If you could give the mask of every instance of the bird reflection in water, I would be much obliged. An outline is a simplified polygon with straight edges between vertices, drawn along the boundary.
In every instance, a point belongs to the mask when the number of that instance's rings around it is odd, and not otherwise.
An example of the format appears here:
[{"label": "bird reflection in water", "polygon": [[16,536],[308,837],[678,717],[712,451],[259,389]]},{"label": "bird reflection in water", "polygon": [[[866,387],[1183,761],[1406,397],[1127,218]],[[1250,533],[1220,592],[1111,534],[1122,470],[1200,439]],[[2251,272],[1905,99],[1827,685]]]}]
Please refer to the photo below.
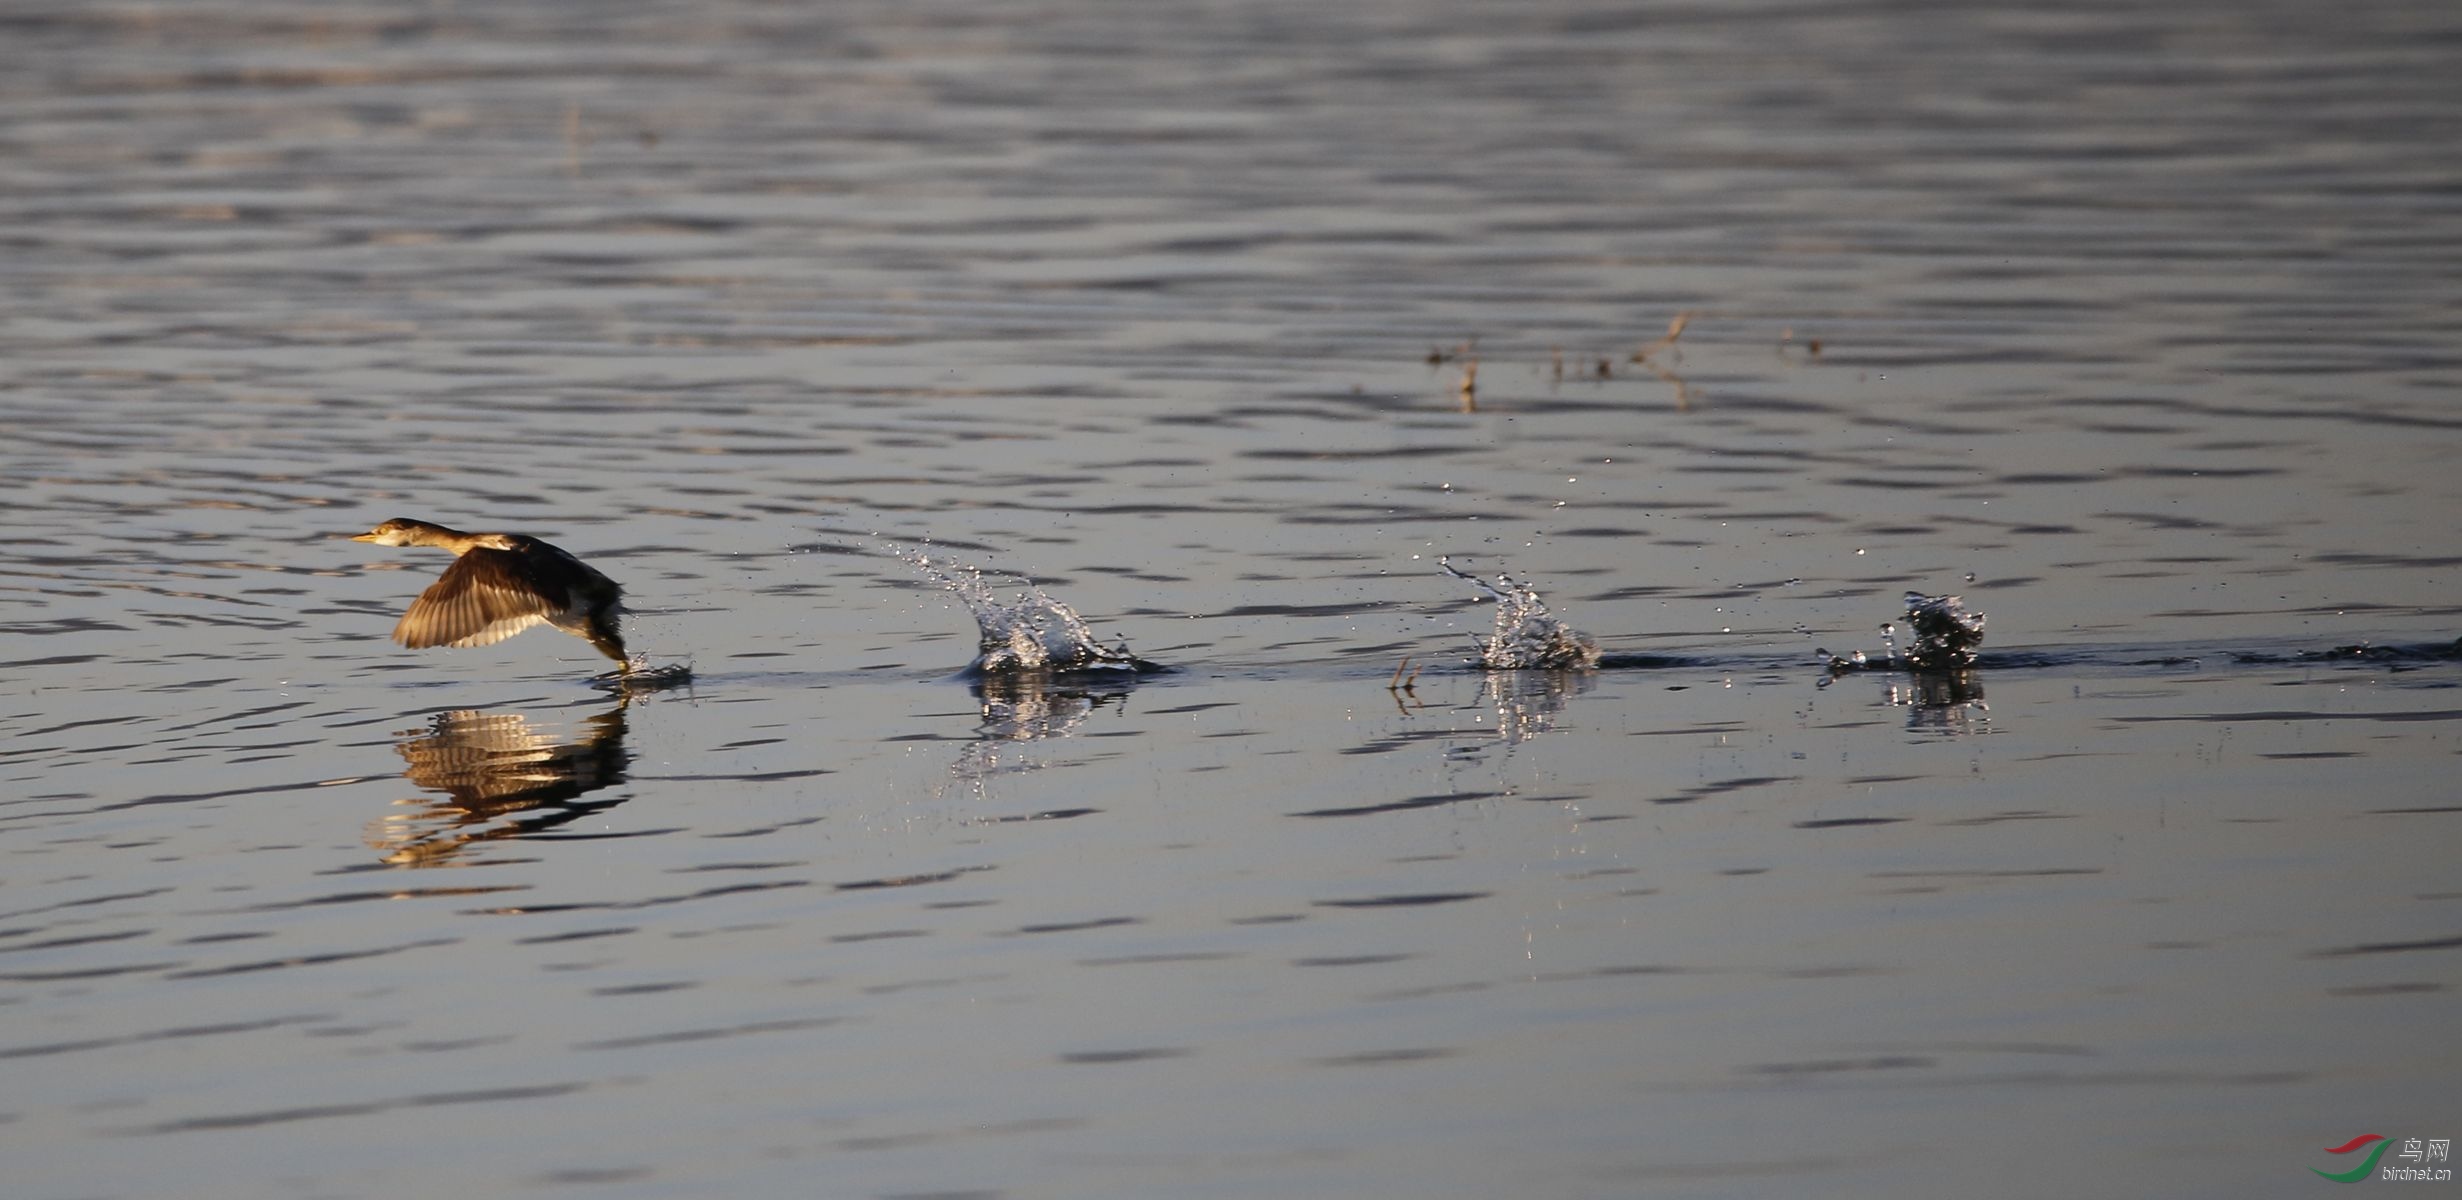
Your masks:
[{"label": "bird reflection in water", "polygon": [[1886,687],[1885,703],[1908,709],[1907,725],[1910,730],[1933,730],[1954,733],[1978,732],[1990,723],[1989,709],[1981,682],[1972,670],[1963,669],[1914,672],[1902,680],[1892,682]]},{"label": "bird reflection in water", "polygon": [[985,674],[972,681],[972,690],[981,707],[976,739],[966,744],[950,767],[950,774],[973,785],[980,792],[991,777],[1042,769],[1047,763],[1027,748],[1036,741],[1073,736],[1094,712],[1108,705],[1124,708],[1130,677],[1111,671],[1096,679],[1044,671]]},{"label": "bird reflection in water", "polygon": [[1978,671],[1967,667],[1900,671],[1896,660],[1871,660],[1859,654],[1853,658],[1830,658],[1825,673],[1815,682],[1816,689],[1827,689],[1841,679],[1860,672],[1884,672],[1880,703],[1908,710],[1907,727],[1911,730],[1927,730],[1957,734],[1984,731],[1990,724],[1989,708]]},{"label": "bird reflection in water", "polygon": [[620,700],[612,709],[582,721],[572,741],[549,735],[519,713],[458,711],[435,714],[427,728],[404,732],[395,748],[408,765],[404,775],[417,785],[442,796],[424,796],[395,802],[404,808],[372,823],[366,838],[388,863],[401,866],[438,866],[472,843],[537,834],[622,802],[627,797],[582,804],[580,798],[624,781],[631,758],[625,746],[628,700]]},{"label": "bird reflection in water", "polygon": [[1481,690],[1496,712],[1496,735],[1509,746],[1518,745],[1550,730],[1572,698],[1593,689],[1597,677],[1589,671],[1559,670],[1487,671]]}]

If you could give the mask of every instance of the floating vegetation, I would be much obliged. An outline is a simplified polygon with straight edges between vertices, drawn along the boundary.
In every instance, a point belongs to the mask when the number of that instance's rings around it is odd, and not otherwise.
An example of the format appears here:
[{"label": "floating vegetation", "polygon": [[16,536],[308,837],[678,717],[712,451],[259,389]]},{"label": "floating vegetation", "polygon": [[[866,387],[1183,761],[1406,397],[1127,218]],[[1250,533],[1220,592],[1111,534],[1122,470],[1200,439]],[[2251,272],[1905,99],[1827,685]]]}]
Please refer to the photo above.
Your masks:
[{"label": "floating vegetation", "polygon": [[1397,665],[1386,689],[1393,697],[1400,712],[1407,716],[1413,709],[1426,707],[1425,702],[1419,699],[1416,689],[1416,684],[1423,665],[1415,665],[1407,654]]},{"label": "floating vegetation", "polygon": [[967,673],[986,676],[1037,673],[1057,675],[1089,673],[1138,675],[1166,669],[1132,654],[1123,638],[1113,647],[1104,646],[1076,611],[1022,578],[1014,598],[1003,600],[984,579],[982,569],[934,559],[927,551],[892,546],[890,550],[951,592],[964,605],[978,626],[979,652]]},{"label": "floating vegetation", "polygon": [[1551,614],[1534,589],[1502,572],[1492,584],[1453,567],[1448,558],[1440,558],[1437,566],[1446,573],[1476,586],[1497,602],[1493,630],[1480,649],[1479,664],[1493,670],[1590,669],[1597,664],[1601,652],[1592,637],[1569,626]]},{"label": "floating vegetation", "polygon": [[[1691,310],[1684,310],[1671,319],[1664,333],[1632,350],[1625,359],[1673,388],[1678,409],[1691,409],[1695,394],[1687,381],[1668,365],[1681,357],[1679,343],[1694,315]],[[1459,363],[1461,373],[1454,391],[1461,413],[1478,413],[1480,356],[1475,336],[1450,347],[1434,346],[1428,350],[1423,360],[1430,368]],[[1580,351],[1578,361],[1569,363],[1563,344],[1550,345],[1547,375],[1555,386],[1571,380],[1606,383],[1618,378],[1615,356]]]},{"label": "floating vegetation", "polygon": [[[1693,313],[1686,309],[1675,316],[1662,336],[1632,352],[1630,361],[1637,363],[1647,362],[1660,352],[1674,347],[1689,324]],[[1603,368],[1600,372],[1603,378],[1606,373]]]}]

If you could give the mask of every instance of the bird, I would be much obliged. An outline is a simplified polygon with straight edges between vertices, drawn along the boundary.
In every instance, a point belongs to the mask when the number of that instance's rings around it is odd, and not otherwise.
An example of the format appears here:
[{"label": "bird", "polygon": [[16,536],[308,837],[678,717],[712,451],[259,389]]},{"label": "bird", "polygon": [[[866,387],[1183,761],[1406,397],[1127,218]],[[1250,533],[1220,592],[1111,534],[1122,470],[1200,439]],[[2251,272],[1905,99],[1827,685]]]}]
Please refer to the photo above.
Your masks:
[{"label": "bird", "polygon": [[629,675],[633,667],[618,626],[623,612],[621,586],[558,546],[526,535],[497,532],[467,533],[414,519],[393,518],[350,540],[394,547],[423,546],[450,550],[458,557],[411,605],[392,632],[393,640],[413,649],[491,645],[539,624],[548,624],[584,639]]}]

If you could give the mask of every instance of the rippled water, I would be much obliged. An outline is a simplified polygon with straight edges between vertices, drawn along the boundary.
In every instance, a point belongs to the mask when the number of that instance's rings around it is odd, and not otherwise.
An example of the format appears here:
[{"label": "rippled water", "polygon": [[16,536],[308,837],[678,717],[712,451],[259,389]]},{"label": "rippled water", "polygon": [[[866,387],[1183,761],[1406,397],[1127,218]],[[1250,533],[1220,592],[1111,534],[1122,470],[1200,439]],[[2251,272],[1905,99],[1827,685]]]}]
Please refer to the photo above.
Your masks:
[{"label": "rippled water", "polygon": [[[348,7],[235,2],[10,7],[0,39],[0,1137],[11,1197],[841,1194],[845,1196],[2274,1194],[2355,1134],[2450,1138],[2462,890],[2455,877],[2457,386],[2456,15],[2449,5],[1924,6],[625,4]],[[608,693],[586,644],[543,629],[485,649],[410,653],[384,637],[443,559],[341,540],[397,514],[548,537],[627,585],[633,647],[693,671],[688,687]],[[956,677],[979,649],[968,609],[881,539],[1027,577],[1170,674],[1100,681]],[[1605,654],[1594,672],[1479,670],[1494,610],[1435,565],[1524,579]],[[1966,674],[1828,673],[1816,651],[1878,650],[1910,589],[1989,613],[1991,638]]]}]

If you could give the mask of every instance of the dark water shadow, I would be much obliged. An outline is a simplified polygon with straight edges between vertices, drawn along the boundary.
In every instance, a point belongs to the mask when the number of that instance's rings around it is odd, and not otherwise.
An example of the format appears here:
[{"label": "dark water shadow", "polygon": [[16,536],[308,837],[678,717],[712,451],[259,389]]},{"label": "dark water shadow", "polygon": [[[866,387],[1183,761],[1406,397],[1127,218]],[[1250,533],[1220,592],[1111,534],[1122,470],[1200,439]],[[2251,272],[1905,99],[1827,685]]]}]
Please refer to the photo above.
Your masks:
[{"label": "dark water shadow", "polygon": [[1594,667],[1599,670],[1664,670],[1722,666],[1719,660],[1701,656],[1609,652],[1601,654]]},{"label": "dark water shadow", "polygon": [[978,696],[1019,689],[1061,688],[1066,689],[1099,689],[1107,687],[1130,687],[1143,678],[1176,672],[1176,668],[1130,655],[1124,655],[1081,666],[1020,668],[988,670],[978,661],[946,677],[952,681],[967,683]]},{"label": "dark water shadow", "polygon": [[2229,657],[2234,664],[2269,665],[2289,663],[2331,663],[2386,664],[2399,669],[2407,665],[2462,662],[2462,637],[2449,642],[2380,645],[2360,643],[2315,650],[2295,650],[2284,652],[2247,651],[2235,652]]}]

